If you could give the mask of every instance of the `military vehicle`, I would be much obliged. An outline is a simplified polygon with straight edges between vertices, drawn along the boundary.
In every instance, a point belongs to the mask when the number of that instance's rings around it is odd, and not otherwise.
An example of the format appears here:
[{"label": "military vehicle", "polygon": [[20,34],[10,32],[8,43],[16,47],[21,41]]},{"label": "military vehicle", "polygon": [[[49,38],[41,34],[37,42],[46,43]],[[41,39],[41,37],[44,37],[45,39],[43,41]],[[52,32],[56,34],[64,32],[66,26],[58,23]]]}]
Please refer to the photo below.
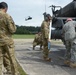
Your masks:
[{"label": "military vehicle", "polygon": [[[61,39],[63,42],[64,38],[62,36],[62,30],[63,26],[65,23],[66,19],[70,17],[71,18],[74,20],[76,20],[76,0],[73,0],[73,1],[64,7],[62,8],[61,6],[57,6],[51,5],[50,7],[52,8],[52,12],[53,16],[52,14],[53,19],[52,20],[52,27],[56,28],[55,29],[51,31],[51,38],[54,39]],[[55,9],[60,8],[57,10]],[[46,15],[46,13],[43,14]]]}]

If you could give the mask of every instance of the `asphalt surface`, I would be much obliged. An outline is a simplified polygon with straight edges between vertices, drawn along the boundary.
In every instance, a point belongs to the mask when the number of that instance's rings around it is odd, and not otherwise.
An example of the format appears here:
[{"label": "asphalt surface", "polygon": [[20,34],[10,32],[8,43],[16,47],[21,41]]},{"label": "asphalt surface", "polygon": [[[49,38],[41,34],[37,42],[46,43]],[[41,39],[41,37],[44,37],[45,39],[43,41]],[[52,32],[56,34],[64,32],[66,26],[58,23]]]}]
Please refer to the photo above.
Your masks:
[{"label": "asphalt surface", "polygon": [[15,40],[15,44],[16,56],[18,61],[22,67],[23,69],[27,74],[28,75],[76,75],[76,69],[75,68],[71,68],[63,64],[65,63],[63,63],[64,61],[65,48],[63,44],[56,44],[58,43],[54,44],[56,43],[52,44],[51,42],[51,49],[49,53],[49,57],[53,58],[52,59],[52,61],[50,62],[44,61],[42,57],[43,53],[42,52],[39,48],[39,46],[36,47],[35,50],[32,50],[32,42],[33,40],[28,39],[26,40]]}]

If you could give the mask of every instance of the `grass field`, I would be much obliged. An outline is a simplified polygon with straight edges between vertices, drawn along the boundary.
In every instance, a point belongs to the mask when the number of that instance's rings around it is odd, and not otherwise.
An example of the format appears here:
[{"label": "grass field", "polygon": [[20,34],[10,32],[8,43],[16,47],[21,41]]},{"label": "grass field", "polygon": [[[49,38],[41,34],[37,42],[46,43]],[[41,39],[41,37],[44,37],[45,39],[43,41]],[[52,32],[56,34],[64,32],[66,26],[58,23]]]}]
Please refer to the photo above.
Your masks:
[{"label": "grass field", "polygon": [[[35,35],[24,35],[20,34],[22,35],[13,35],[13,38],[16,39],[34,39]],[[56,44],[59,43],[57,44],[62,44],[62,41],[60,40],[51,40],[51,42]]]},{"label": "grass field", "polygon": [[24,35],[20,34],[22,35],[13,35],[13,38],[16,39],[32,39],[36,36],[34,35]]}]

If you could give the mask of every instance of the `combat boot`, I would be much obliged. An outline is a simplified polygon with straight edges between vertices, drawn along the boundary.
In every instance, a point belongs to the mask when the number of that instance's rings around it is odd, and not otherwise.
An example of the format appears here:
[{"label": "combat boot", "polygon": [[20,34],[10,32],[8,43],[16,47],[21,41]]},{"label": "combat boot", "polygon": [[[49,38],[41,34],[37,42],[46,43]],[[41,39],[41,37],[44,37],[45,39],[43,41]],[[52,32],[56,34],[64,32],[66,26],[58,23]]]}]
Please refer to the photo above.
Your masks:
[{"label": "combat boot", "polygon": [[72,63],[72,61],[69,66],[72,68],[76,68],[76,63]]},{"label": "combat boot", "polygon": [[64,63],[64,64],[69,66],[70,65],[70,61],[69,60],[65,60]]},{"label": "combat boot", "polygon": [[40,50],[43,50],[43,48],[40,48]]},{"label": "combat boot", "polygon": [[35,50],[35,47],[33,45],[33,50]]},{"label": "combat boot", "polygon": [[50,63],[51,59],[52,58],[45,57],[43,57],[45,61],[49,61]]}]

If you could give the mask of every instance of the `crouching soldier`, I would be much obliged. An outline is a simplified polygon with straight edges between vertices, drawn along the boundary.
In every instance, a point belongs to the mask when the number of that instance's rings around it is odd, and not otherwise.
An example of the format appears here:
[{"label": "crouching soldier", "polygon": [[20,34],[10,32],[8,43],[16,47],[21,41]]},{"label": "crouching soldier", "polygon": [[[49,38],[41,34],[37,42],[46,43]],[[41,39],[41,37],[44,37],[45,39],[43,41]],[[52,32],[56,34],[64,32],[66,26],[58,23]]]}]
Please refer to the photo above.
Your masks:
[{"label": "crouching soldier", "polygon": [[33,43],[33,50],[35,50],[35,47],[38,45],[40,45],[40,50],[42,50],[42,40],[41,33],[40,31],[37,35],[36,33]]}]

